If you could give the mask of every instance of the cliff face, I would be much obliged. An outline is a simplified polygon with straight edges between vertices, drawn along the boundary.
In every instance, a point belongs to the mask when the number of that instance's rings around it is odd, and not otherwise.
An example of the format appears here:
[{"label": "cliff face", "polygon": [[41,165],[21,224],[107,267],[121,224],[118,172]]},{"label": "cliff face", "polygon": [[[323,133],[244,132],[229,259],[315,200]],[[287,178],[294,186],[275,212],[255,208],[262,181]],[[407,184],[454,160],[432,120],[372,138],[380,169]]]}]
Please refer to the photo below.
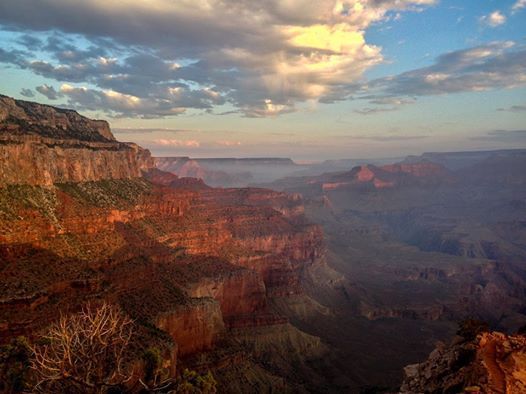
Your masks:
[{"label": "cliff face", "polygon": [[224,329],[224,324],[222,315],[218,303],[212,299],[198,298],[200,299],[194,300],[192,304],[180,307],[173,311],[160,314],[156,319],[156,326],[167,333],[175,340],[178,345],[179,356],[184,356],[202,351],[211,349]]},{"label": "cliff face", "polygon": [[169,347],[173,365],[182,359],[215,349],[219,342],[236,335],[233,328],[249,330],[264,326],[275,332],[287,324],[287,318],[278,315],[269,308],[271,297],[302,293],[301,276],[307,267],[323,256],[322,230],[305,220],[302,200],[299,196],[259,189],[213,189],[193,178],[181,178],[152,168],[149,152],[133,144],[116,142],[105,122],[91,121],[73,112],[2,97],[0,101],[0,295],[0,343],[18,335],[31,336],[64,313],[77,310],[79,306],[91,299],[105,299],[118,304],[138,322],[142,347],[154,346]]},{"label": "cliff face", "polygon": [[428,360],[420,364],[409,365],[405,369],[406,377],[401,388],[401,393],[430,392],[459,392],[502,393],[517,394],[526,392],[526,337],[521,335],[508,335],[498,332],[481,334],[471,341],[464,341],[459,339],[450,346],[440,345],[431,353]]},{"label": "cliff face", "polygon": [[93,181],[108,179],[128,179],[141,176],[141,171],[153,166],[149,152],[134,144],[117,142],[111,132],[108,123],[104,121],[87,119],[76,112],[12,99],[4,96],[0,96],[0,184],[15,184],[48,185],[55,183]]},{"label": "cliff face", "polygon": [[0,128],[2,134],[21,135],[32,135],[61,140],[67,140],[71,139],[92,142],[114,142],[116,141],[110,130],[109,125],[106,121],[98,120],[92,120],[82,116],[75,111],[14,99],[0,95]]}]

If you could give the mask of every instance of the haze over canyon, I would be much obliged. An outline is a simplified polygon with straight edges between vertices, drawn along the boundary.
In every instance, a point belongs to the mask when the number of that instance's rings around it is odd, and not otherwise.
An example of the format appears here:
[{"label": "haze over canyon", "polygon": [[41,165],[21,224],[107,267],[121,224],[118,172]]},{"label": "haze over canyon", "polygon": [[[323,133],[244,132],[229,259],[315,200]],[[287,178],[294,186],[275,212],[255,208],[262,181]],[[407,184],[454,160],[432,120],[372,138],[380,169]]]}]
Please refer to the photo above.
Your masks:
[{"label": "haze over canyon", "polygon": [[83,394],[343,393],[360,394],[525,394],[526,390],[526,0],[277,0],[255,1],[227,0],[0,0],[0,393]]},{"label": "haze over canyon", "polygon": [[[61,316],[77,312],[87,303],[109,302],[134,320],[135,332],[129,357],[137,375],[144,367],[143,353],[157,348],[164,373],[175,376],[187,369],[213,375],[219,392],[403,392],[460,390],[475,385],[485,392],[521,392],[524,388],[525,338],[517,334],[526,324],[526,203],[526,150],[424,154],[386,165],[360,165],[346,171],[283,178],[259,187],[231,188],[211,187],[200,178],[211,176],[199,160],[155,158],[137,144],[115,141],[107,122],[90,120],[72,111],[0,96],[1,161],[1,273],[0,334],[4,345],[21,336],[33,341]],[[291,160],[260,159],[241,164],[242,169],[268,169],[269,178],[277,166],[298,167]],[[458,322],[485,322],[484,330],[464,333]],[[214,182],[230,184],[237,175],[224,168]],[[190,168],[203,170],[190,178],[176,172]],[[425,360],[438,341],[444,341],[426,363],[405,367]],[[462,351],[447,347],[457,331],[454,344]]]}]

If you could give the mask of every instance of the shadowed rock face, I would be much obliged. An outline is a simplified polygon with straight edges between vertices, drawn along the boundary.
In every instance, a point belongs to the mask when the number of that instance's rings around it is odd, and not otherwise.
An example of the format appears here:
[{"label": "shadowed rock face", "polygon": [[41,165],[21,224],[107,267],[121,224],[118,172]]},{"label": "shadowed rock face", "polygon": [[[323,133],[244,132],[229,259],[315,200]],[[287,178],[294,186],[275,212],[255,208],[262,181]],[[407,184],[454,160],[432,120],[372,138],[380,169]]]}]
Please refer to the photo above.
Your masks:
[{"label": "shadowed rock face", "polygon": [[441,344],[430,354],[428,360],[420,364],[409,365],[405,369],[405,378],[400,391],[402,393],[467,392],[520,394],[526,392],[526,337],[521,335],[508,335],[498,332],[482,333],[476,338],[470,341],[466,341],[458,337],[452,344],[448,346]]}]

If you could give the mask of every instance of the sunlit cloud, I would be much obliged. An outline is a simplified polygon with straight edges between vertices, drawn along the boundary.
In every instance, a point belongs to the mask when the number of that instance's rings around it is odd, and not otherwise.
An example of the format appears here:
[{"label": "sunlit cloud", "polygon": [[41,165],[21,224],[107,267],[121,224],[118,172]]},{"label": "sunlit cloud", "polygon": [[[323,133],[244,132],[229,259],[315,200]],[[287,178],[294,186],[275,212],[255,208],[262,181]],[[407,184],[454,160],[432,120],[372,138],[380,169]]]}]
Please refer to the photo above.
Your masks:
[{"label": "sunlit cloud", "polygon": [[199,141],[193,140],[189,140],[167,139],[156,139],[152,141],[154,144],[167,147],[176,147],[195,148],[199,148],[201,145]]},{"label": "sunlit cloud", "polygon": [[29,33],[21,33],[17,43],[27,50],[15,53],[12,49],[0,51],[0,60],[49,79],[76,87],[63,92],[69,104],[80,109],[98,109],[114,116],[159,117],[184,113],[189,109],[208,111],[227,103],[246,116],[253,117],[278,116],[298,110],[302,103],[317,101],[326,103],[347,99],[357,85],[363,82],[365,72],[383,61],[382,48],[366,42],[365,32],[374,23],[399,19],[402,12],[414,12],[436,3],[436,0],[369,0],[353,1],[331,0],[271,0],[264,2],[251,2],[238,0],[174,1],[168,0],[103,2],[96,0],[73,2],[65,0],[4,0],[0,5],[0,24],[27,32],[41,31],[40,47],[45,55],[35,53],[32,49],[36,44]]},{"label": "sunlit cloud", "polygon": [[524,8],[526,8],[526,0],[517,0],[512,7],[512,13],[515,13],[523,9]]},{"label": "sunlit cloud", "polygon": [[480,17],[479,21],[484,24],[491,27],[496,27],[502,25],[506,22],[507,17],[498,10],[495,11],[487,15]]}]

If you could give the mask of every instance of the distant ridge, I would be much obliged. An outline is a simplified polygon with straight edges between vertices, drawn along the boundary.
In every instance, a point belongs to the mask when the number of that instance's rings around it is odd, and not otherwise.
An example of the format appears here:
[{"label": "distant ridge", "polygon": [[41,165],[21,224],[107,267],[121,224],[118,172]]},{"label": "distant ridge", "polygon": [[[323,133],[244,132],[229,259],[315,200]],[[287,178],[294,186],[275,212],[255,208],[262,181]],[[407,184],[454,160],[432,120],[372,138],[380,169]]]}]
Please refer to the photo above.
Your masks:
[{"label": "distant ridge", "polygon": [[419,156],[417,155],[411,155],[406,157],[403,162],[406,163],[416,163],[425,160],[443,165],[451,170],[456,170],[468,167],[484,161],[492,157],[501,156],[508,156],[513,155],[526,156],[526,149],[502,149],[500,150],[463,151],[453,152],[426,152]]}]

